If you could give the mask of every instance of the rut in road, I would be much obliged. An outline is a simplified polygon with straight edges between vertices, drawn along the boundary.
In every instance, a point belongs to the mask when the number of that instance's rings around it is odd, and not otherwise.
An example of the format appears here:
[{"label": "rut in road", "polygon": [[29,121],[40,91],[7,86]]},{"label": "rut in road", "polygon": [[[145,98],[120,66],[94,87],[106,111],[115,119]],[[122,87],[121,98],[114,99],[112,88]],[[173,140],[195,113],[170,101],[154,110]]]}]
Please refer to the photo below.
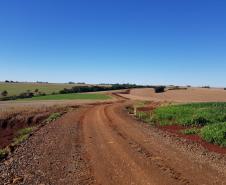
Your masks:
[{"label": "rut in road", "polygon": [[123,104],[115,104],[113,105],[99,105],[94,107],[87,111],[82,120],[86,150],[88,154],[95,178],[99,184],[122,184],[163,185],[174,185],[178,184],[182,185],[209,184],[213,185],[226,184],[226,175],[219,172],[211,166],[206,163],[194,161],[188,158],[188,156],[175,148],[168,145],[147,133],[141,125],[133,119],[126,115],[122,110]]}]

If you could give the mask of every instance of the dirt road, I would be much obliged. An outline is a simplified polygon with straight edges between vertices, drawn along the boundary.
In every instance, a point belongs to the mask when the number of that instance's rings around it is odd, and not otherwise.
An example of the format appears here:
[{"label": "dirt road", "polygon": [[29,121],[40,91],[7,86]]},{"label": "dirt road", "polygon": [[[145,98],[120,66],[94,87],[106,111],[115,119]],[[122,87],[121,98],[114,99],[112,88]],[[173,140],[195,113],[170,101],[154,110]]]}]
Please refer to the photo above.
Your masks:
[{"label": "dirt road", "polygon": [[14,181],[19,184],[81,184],[124,185],[128,184],[141,185],[185,185],[189,184],[196,185],[221,185],[226,184],[226,165],[224,157],[216,158],[198,150],[198,146],[192,149],[182,144],[172,141],[171,137],[156,128],[150,127],[135,120],[126,113],[124,109],[125,103],[108,103],[106,104],[94,105],[72,112],[66,114],[60,119],[42,128],[36,133],[25,143],[15,151],[11,158],[0,165],[1,174],[0,181],[3,184],[7,182],[11,183]]}]

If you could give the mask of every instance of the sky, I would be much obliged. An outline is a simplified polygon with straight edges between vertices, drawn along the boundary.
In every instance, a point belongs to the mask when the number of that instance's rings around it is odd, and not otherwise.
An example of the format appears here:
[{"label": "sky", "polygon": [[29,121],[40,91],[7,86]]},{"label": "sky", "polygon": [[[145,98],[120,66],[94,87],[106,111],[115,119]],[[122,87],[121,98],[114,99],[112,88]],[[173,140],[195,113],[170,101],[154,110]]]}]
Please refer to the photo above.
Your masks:
[{"label": "sky", "polygon": [[216,86],[226,86],[226,0],[220,0],[0,0],[0,81],[6,80],[33,81],[66,82],[70,81],[92,83],[124,83],[178,85],[188,85],[201,86],[205,85]]}]

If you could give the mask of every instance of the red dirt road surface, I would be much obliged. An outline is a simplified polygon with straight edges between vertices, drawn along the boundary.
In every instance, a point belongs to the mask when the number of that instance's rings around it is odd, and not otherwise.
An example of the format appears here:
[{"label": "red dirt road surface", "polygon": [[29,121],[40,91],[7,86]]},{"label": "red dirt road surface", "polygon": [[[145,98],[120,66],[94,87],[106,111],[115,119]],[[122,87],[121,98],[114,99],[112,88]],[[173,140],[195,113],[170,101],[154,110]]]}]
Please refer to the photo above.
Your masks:
[{"label": "red dirt road surface", "polygon": [[111,103],[87,106],[66,114],[62,118],[43,127],[18,148],[16,150],[9,159],[0,164],[0,184],[55,184],[53,185],[72,184],[80,185],[87,184],[118,185],[190,185],[222,185],[226,184],[226,160],[224,155],[216,155],[208,152],[199,146],[170,136],[166,133],[158,129],[137,121],[129,115],[127,113],[124,108],[128,102],[122,103]]}]

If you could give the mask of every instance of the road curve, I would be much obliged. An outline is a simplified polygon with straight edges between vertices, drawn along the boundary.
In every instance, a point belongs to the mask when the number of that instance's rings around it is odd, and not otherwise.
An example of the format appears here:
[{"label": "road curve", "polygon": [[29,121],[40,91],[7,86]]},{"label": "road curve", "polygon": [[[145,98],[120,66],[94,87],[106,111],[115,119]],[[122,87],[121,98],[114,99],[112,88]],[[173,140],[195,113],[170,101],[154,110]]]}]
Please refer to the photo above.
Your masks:
[{"label": "road curve", "polygon": [[92,167],[95,179],[98,184],[115,185],[124,185],[128,184],[143,185],[184,185],[195,184],[199,185],[203,184],[208,185],[215,185],[226,184],[226,174],[219,171],[212,166],[202,161],[198,162],[193,160],[186,155],[186,153],[180,151],[176,148],[168,145],[161,140],[151,135],[141,124],[130,117],[123,112],[123,104],[119,104],[106,105],[98,105],[93,107],[88,110],[82,119],[84,139],[86,149],[89,160]]},{"label": "road curve", "polygon": [[33,134],[30,138],[14,151],[10,158],[5,161],[0,163],[0,185],[7,184],[39,185],[43,184],[54,185],[60,185],[64,184],[73,185],[85,185],[89,184],[100,185],[183,185],[226,185],[226,163],[219,160],[216,166],[207,156],[198,157],[181,145],[178,145],[173,142],[169,143],[166,137],[156,128],[150,127],[137,121],[127,114],[124,108],[128,101],[118,103],[104,103],[86,106],[80,108],[74,111],[69,112],[57,120],[46,125]]}]

